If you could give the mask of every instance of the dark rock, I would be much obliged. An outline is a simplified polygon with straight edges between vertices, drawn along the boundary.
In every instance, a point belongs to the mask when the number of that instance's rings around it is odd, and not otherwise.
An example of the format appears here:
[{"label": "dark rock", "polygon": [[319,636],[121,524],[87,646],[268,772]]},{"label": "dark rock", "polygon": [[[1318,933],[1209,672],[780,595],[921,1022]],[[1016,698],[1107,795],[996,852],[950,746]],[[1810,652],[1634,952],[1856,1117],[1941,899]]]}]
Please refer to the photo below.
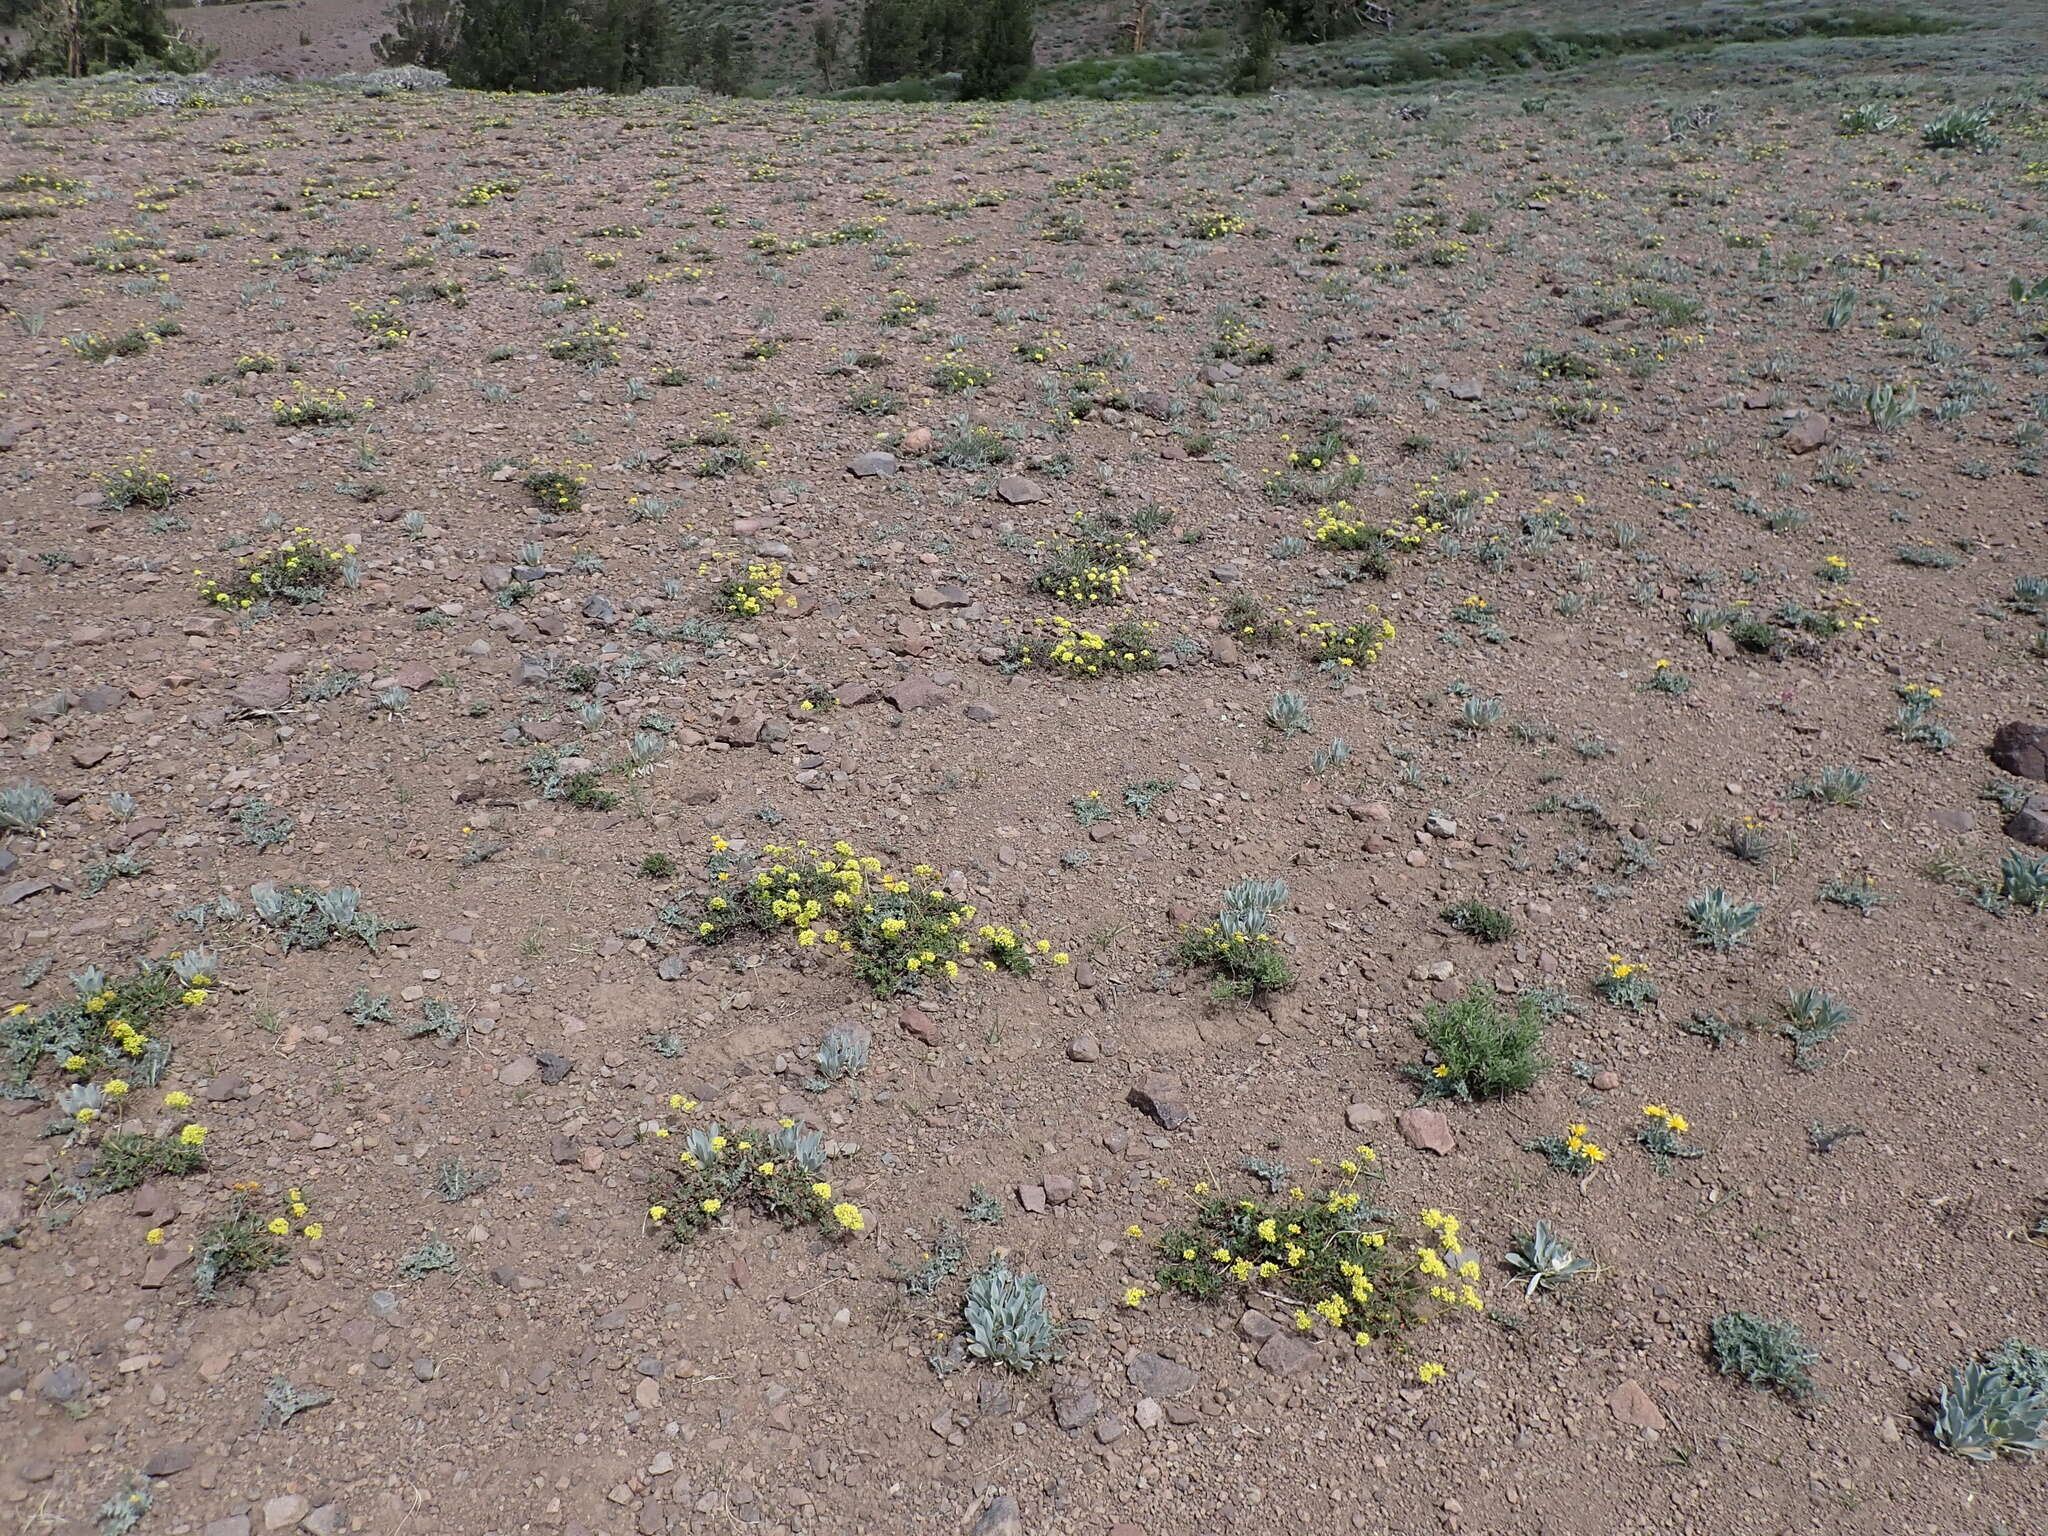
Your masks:
[{"label": "dark rock", "polygon": [[543,1084],[552,1086],[561,1083],[575,1067],[573,1060],[551,1052],[540,1051],[535,1053],[535,1059],[538,1065],[540,1078]]},{"label": "dark rock", "polygon": [[1150,1116],[1164,1129],[1175,1130],[1188,1123],[1193,1114],[1184,1101],[1185,1086],[1177,1075],[1166,1072],[1150,1072],[1129,1091],[1128,1102]]},{"label": "dark rock", "polygon": [[1001,477],[997,487],[997,494],[1005,502],[1011,504],[1035,503],[1044,499],[1046,494],[1042,486],[1027,477],[1015,475]]},{"label": "dark rock", "polygon": [[2048,782],[2048,725],[2032,722],[2012,721],[1999,726],[1988,749],[1991,758],[1999,767],[2019,777]]},{"label": "dark rock", "polygon": [[994,1497],[973,1526],[971,1536],[1024,1536],[1024,1530],[1016,1501],[1011,1495],[1003,1494]]},{"label": "dark rock", "polygon": [[2005,822],[2003,830],[2007,837],[2038,848],[2048,849],[2048,797],[2034,796]]}]

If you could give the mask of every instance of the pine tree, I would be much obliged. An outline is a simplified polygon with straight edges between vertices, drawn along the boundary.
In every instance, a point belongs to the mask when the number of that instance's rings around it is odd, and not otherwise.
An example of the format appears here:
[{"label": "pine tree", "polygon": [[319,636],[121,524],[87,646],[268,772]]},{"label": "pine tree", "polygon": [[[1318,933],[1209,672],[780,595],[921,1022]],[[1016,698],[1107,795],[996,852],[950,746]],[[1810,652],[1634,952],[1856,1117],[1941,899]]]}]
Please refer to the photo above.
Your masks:
[{"label": "pine tree", "polygon": [[830,92],[839,65],[844,39],[842,29],[836,12],[828,12],[815,19],[812,30],[814,64],[820,77],[824,89]]},{"label": "pine tree", "polygon": [[663,81],[675,44],[668,6],[661,0],[584,0],[583,18],[589,40],[578,83],[595,86],[612,93],[631,93]]},{"label": "pine tree", "polygon": [[459,0],[402,0],[387,15],[393,29],[382,34],[373,47],[373,54],[382,65],[393,67],[410,65],[446,71],[456,47],[461,14]]},{"label": "pine tree", "polygon": [[862,80],[873,86],[918,75],[923,51],[924,8],[921,0],[865,0],[860,17],[858,40]]},{"label": "pine tree", "polygon": [[1243,51],[1238,61],[1230,89],[1239,94],[1263,93],[1271,88],[1275,74],[1275,58],[1285,19],[1279,11],[1265,8],[1260,0],[1250,0],[1243,13]]},{"label": "pine tree", "polygon": [[988,0],[926,0],[923,14],[919,74],[934,75],[966,70],[971,65],[979,42],[983,19],[977,8]]},{"label": "pine tree", "polygon": [[584,46],[584,22],[571,0],[466,0],[459,38],[447,69],[453,83],[464,88],[548,92],[570,89],[586,83],[589,50]]},{"label": "pine tree", "polygon": [[211,56],[192,45],[168,23],[161,0],[49,0],[30,18],[24,64],[29,75],[83,76],[117,70],[161,68],[188,74],[204,67]]},{"label": "pine tree", "polygon": [[1033,67],[1035,18],[1033,0],[984,0],[980,33],[975,51],[963,77],[961,92],[965,98],[1001,98],[1010,95],[1030,74]]}]

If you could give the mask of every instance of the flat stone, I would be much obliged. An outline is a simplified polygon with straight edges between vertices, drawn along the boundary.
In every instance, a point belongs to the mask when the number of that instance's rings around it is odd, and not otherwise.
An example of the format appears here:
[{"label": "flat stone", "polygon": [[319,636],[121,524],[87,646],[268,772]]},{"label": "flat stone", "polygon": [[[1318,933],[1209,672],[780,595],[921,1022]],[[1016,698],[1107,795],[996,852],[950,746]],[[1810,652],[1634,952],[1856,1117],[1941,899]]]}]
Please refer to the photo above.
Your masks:
[{"label": "flat stone", "polygon": [[311,1502],[304,1495],[288,1494],[274,1497],[266,1501],[263,1506],[264,1530],[269,1531],[284,1530],[296,1525],[311,1511]]},{"label": "flat stone", "polygon": [[266,672],[248,675],[238,681],[231,696],[234,703],[243,710],[254,713],[272,713],[286,708],[291,700],[291,683],[289,675],[280,672]]},{"label": "flat stone", "polygon": [[1363,1103],[1353,1103],[1346,1106],[1345,1117],[1347,1129],[1355,1133],[1367,1133],[1384,1124],[1388,1118],[1386,1112],[1374,1106]]},{"label": "flat stone", "polygon": [[196,1461],[196,1453],[193,1447],[187,1444],[174,1444],[160,1449],[145,1462],[142,1470],[146,1476],[153,1478],[165,1478],[177,1475],[191,1468]]},{"label": "flat stone", "polygon": [[1256,1361],[1259,1367],[1276,1376],[1291,1377],[1307,1371],[1315,1362],[1317,1352],[1305,1339],[1283,1332],[1276,1332],[1257,1350]]},{"label": "flat stone", "polygon": [[1834,440],[1835,434],[1833,422],[1825,414],[1813,413],[1803,417],[1792,425],[1785,435],[1784,442],[1793,454],[1802,455],[1816,451]]},{"label": "flat stone", "polygon": [[1615,1419],[1621,1424],[1648,1430],[1662,1431],[1669,1427],[1667,1420],[1645,1387],[1633,1379],[1624,1379],[1608,1397],[1607,1404]]},{"label": "flat stone", "polygon": [[1422,1106],[1402,1110],[1396,1117],[1396,1127],[1405,1142],[1415,1149],[1428,1151],[1436,1155],[1447,1155],[1456,1149],[1456,1139],[1447,1117],[1439,1111]]},{"label": "flat stone", "polygon": [[913,676],[886,689],[885,697],[901,712],[906,713],[931,708],[945,701],[950,696],[946,690],[929,678]]},{"label": "flat stone", "polygon": [[957,584],[945,583],[918,587],[912,591],[912,601],[918,608],[928,610],[970,606],[975,600],[967,590]]},{"label": "flat stone", "polygon": [[1009,475],[1001,478],[997,486],[997,494],[1005,503],[1020,504],[1034,503],[1045,499],[1046,492],[1038,483],[1024,476]]},{"label": "flat stone", "polygon": [[898,468],[898,460],[894,454],[879,449],[860,454],[847,465],[850,474],[861,478],[894,476]]},{"label": "flat stone", "polygon": [[1154,1352],[1140,1352],[1126,1365],[1126,1375],[1130,1384],[1149,1397],[1163,1401],[1181,1396],[1194,1388],[1198,1379],[1195,1371],[1180,1362]]}]

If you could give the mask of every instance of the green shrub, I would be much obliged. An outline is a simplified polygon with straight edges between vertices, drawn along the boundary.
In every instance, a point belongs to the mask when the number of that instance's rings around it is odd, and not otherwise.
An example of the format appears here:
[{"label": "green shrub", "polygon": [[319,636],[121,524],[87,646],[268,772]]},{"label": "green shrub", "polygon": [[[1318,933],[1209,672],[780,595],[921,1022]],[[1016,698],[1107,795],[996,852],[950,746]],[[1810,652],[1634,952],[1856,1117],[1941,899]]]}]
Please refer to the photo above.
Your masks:
[{"label": "green shrub", "polygon": [[1416,1030],[1433,1060],[1405,1065],[1402,1072],[1417,1083],[1424,1100],[1455,1098],[1465,1102],[1502,1097],[1528,1090],[1547,1065],[1540,1052],[1545,1020],[1535,998],[1518,997],[1511,1010],[1504,1008],[1492,984],[1481,982],[1470,986],[1463,997],[1448,1004],[1430,1004]]}]

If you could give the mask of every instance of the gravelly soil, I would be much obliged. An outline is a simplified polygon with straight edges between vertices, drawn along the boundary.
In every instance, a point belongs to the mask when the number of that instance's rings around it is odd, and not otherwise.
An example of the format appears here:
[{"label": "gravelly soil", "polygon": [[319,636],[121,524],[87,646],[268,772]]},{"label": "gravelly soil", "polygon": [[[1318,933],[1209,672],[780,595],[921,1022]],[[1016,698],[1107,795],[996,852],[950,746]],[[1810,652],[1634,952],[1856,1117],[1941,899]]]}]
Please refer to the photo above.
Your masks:
[{"label": "gravelly soil", "polygon": [[[0,883],[1,1003],[61,1006],[76,972],[211,946],[218,985],[162,1023],[171,1063],[92,1124],[51,1127],[59,1089],[110,1075],[33,1061],[0,1116],[5,1506],[22,1530],[72,1532],[146,1472],[146,1532],[1179,1532],[2021,1532],[2048,1519],[2037,1466],[1944,1458],[1924,1425],[1952,1365],[2043,1324],[2044,917],[1971,899],[2025,848],[1983,786],[2030,791],[1984,755],[2001,722],[2048,719],[2037,578],[2048,577],[2041,313],[2005,288],[2042,270],[2042,109],[2010,105],[1984,153],[1923,150],[1916,126],[1950,104],[1926,86],[1596,95],[1534,111],[1514,84],[1407,118],[1369,96],[1181,106],[922,109],[287,92],[152,107],[134,86],[9,92],[6,308],[0,782],[35,781],[60,801],[40,830],[9,835]],[[1240,1158],[1278,1159],[1306,1184],[1361,1141],[1379,1152],[1378,1204],[1459,1212],[1489,1311],[1360,1350],[1316,1330],[1289,1375],[1258,1365],[1247,1302],[1157,1295],[1149,1238],[1184,1214],[1197,1180],[1253,1195]],[[826,945],[694,943],[716,837],[733,853],[846,839],[1071,957],[877,1001]],[[739,1215],[676,1252],[651,1230],[648,1178],[709,1117],[813,1124],[865,1229],[836,1241]],[[1447,1113],[1454,1151],[1408,1145],[1415,1017],[1479,980],[1562,992],[1533,1092]],[[900,1284],[949,1225],[1048,1281],[1064,1358],[1028,1376],[928,1364],[958,1329],[962,1274],[915,1299]],[[1288,883],[1273,925],[1297,983],[1254,1004],[1213,1002],[1173,948],[1243,876]],[[1731,1307],[1795,1321],[1820,1359],[1804,1403],[1716,1374],[1707,1327]],[[1079,679],[999,660],[1051,616],[1146,623],[1160,669]],[[283,1262],[199,1299],[189,1252],[239,1184],[266,1215],[302,1191]],[[347,885],[401,932],[289,953],[250,915],[257,884]],[[196,590],[298,530],[354,559],[316,604],[207,605]],[[95,1199],[91,1171],[112,1125],[170,1133],[203,1123],[205,1168]],[[1077,527],[1135,540],[1120,604],[1065,605],[1032,578]],[[1532,1302],[1496,1261],[1541,1216],[1599,1260],[1599,1273]],[[1312,535],[1340,500],[1368,523],[1433,523],[1378,579]],[[1381,613],[1396,629],[1376,664],[1331,671],[1285,629]],[[1825,987],[1855,1019],[1798,1071],[1776,1010],[1792,987]],[[1682,909],[1713,886],[1764,913],[1730,954],[1695,945]],[[1662,1167],[1634,1143],[1646,1103],[1681,1109],[1704,1156]],[[1571,1122],[1611,1152],[1583,1181],[1523,1148]],[[113,507],[98,478],[147,451],[170,505]],[[540,750],[591,766],[611,809],[546,798]],[[784,591],[754,620],[718,611],[716,585],[757,562]],[[812,1056],[831,1027],[869,1032],[866,1073],[824,1085]],[[1648,967],[1660,997],[1629,1012],[1594,991],[1611,954]],[[1169,1131],[1128,1097],[1151,1072],[1177,1074],[1190,1120]],[[1481,945],[1439,915],[1469,897],[1510,913],[1514,936]],[[276,425],[299,389],[346,396],[354,421]],[[1795,796],[1839,765],[1868,775],[1860,806]],[[278,1378],[333,1399],[277,1424],[264,1392]],[[1730,641],[1743,614],[1787,614],[1772,656]],[[1847,138],[1836,115],[1874,93],[1900,124]],[[400,1260],[438,1235],[459,1266],[403,1279]],[[168,318],[176,331],[95,364],[80,354]],[[436,1193],[451,1157],[493,1177],[459,1202]],[[528,493],[537,467],[582,480],[576,507]],[[1902,687],[1953,744],[1901,736]],[[1279,632],[1248,636],[1222,616],[1249,595]],[[1867,880],[1884,898],[1866,915],[1821,894]],[[960,395],[932,382],[948,360],[988,371]],[[1306,731],[1268,722],[1283,690],[1303,695]],[[1698,1013],[1749,1027],[1714,1049]],[[962,1220],[978,1186],[1002,1220]]]}]

